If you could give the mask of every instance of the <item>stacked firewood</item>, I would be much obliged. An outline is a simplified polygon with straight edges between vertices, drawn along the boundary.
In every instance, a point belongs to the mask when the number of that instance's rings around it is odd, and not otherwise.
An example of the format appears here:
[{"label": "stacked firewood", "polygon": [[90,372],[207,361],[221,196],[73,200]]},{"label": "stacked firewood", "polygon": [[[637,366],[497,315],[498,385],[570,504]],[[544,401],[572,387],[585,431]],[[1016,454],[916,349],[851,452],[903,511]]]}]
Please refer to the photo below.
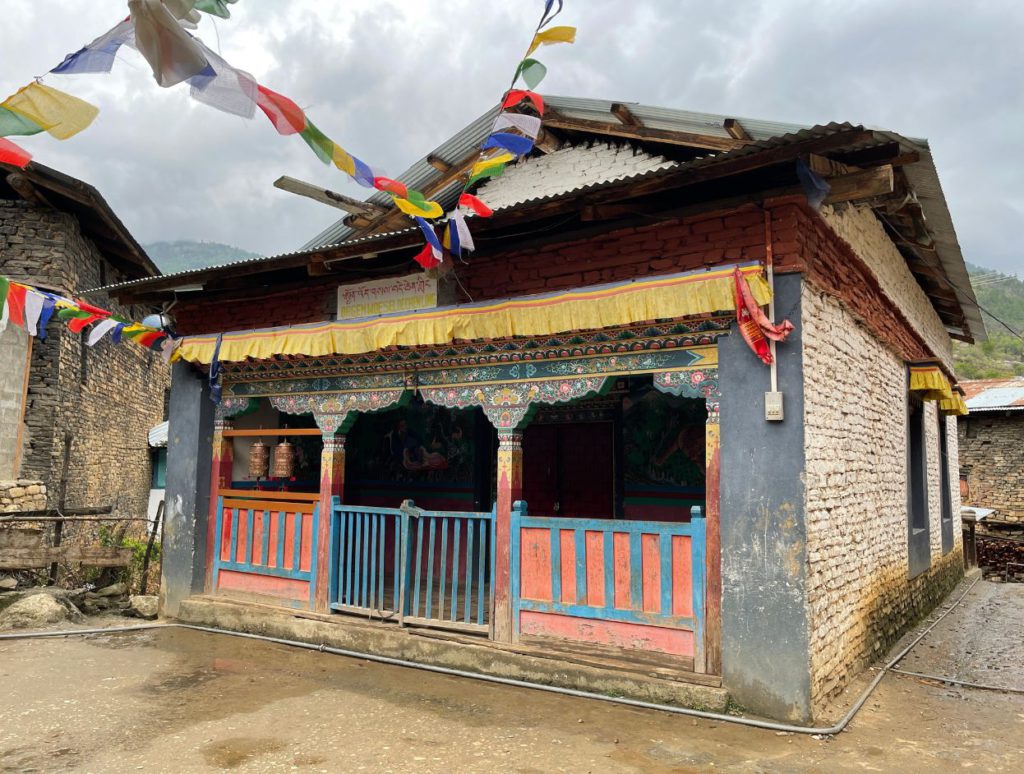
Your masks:
[{"label": "stacked firewood", "polygon": [[1005,580],[1011,582],[1024,582],[1024,539],[1004,538],[979,533],[977,537],[977,550],[978,564],[987,580]]}]

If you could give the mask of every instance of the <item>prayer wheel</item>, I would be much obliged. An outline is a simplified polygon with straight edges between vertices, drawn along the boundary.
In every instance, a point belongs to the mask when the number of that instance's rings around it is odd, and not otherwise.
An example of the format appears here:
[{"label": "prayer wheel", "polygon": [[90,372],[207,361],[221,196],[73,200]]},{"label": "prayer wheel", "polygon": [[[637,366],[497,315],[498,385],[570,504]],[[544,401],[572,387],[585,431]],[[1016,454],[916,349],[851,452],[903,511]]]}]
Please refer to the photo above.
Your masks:
[{"label": "prayer wheel", "polygon": [[267,478],[269,470],[269,446],[261,440],[256,440],[250,447],[248,465],[250,479]]},{"label": "prayer wheel", "polygon": [[294,473],[295,461],[295,448],[288,440],[282,440],[275,448],[273,470],[273,478],[288,479],[292,477]]}]

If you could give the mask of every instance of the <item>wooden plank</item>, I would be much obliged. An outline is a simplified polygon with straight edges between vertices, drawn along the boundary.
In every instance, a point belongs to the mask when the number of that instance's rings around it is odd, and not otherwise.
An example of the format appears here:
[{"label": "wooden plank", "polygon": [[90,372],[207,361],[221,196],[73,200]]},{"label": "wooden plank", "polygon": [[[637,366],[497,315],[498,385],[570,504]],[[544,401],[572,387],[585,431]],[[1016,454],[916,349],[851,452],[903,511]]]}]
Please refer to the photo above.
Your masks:
[{"label": "wooden plank", "polygon": [[253,498],[263,500],[284,500],[298,502],[316,502],[319,498],[319,493],[291,492],[252,490],[223,488],[218,490],[218,495],[222,497],[230,497],[236,499],[248,499]]},{"label": "wooden plank", "polygon": [[287,176],[282,176],[274,182],[274,186],[281,190],[308,198],[323,204],[337,208],[352,214],[373,217],[377,217],[387,212],[387,208],[368,202],[360,200]]},{"label": "wooden plank", "polygon": [[613,103],[611,106],[611,113],[624,125],[628,126],[641,127],[643,124],[624,103]]},{"label": "wooden plank", "polygon": [[296,428],[294,429],[234,429],[222,431],[223,437],[253,437],[272,436],[276,437],[283,436],[322,436],[322,431],[318,428]]},{"label": "wooden plank", "polygon": [[752,141],[752,138],[741,124],[738,119],[732,118],[726,118],[723,122],[723,127],[730,136],[737,140],[748,142]]},{"label": "wooden plank", "polygon": [[864,199],[888,195],[894,192],[894,180],[893,167],[885,165],[833,178],[827,180],[832,189],[825,201],[829,203]]},{"label": "wooden plank", "polygon": [[132,548],[93,546],[82,547],[66,545],[58,547],[23,548],[11,549],[0,549],[0,570],[43,568],[57,562],[78,563],[98,567],[123,567],[130,563],[132,555]]},{"label": "wooden plank", "polygon": [[828,178],[843,175],[850,174],[860,170],[856,167],[839,162],[819,154],[809,154],[808,159],[808,165],[811,170],[820,176]]},{"label": "wooden plank", "polygon": [[731,150],[743,146],[746,142],[729,137],[725,138],[707,135],[614,123],[572,118],[548,111],[543,120],[543,124],[551,128],[605,135],[629,139],[653,141],[673,145],[723,151]]},{"label": "wooden plank", "polygon": [[304,502],[286,503],[279,501],[251,499],[234,499],[226,498],[224,501],[224,507],[237,508],[245,510],[251,509],[260,510],[275,510],[283,508],[289,513],[312,513],[315,507],[315,503]]},{"label": "wooden plank", "polygon": [[433,154],[429,154],[426,158],[427,163],[439,171],[445,173],[451,169],[453,165],[450,163]]},{"label": "wooden plank", "polygon": [[535,141],[534,148],[545,155],[556,151],[560,149],[562,145],[562,141],[555,133],[548,131],[542,129]]}]

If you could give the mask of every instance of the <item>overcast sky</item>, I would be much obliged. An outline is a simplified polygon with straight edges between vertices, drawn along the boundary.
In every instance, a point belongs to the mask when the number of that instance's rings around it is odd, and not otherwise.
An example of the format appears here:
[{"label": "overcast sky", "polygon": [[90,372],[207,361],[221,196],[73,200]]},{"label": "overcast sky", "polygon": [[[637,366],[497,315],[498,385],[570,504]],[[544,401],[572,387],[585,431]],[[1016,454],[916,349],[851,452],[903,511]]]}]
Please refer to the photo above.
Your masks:
[{"label": "overcast sky", "polygon": [[[1024,4],[1018,0],[728,0],[567,0],[559,23],[578,26],[577,44],[542,49],[538,56],[550,69],[540,91],[808,124],[845,120],[929,139],[967,261],[1010,272],[1024,272],[1024,141],[1024,44]],[[229,21],[205,19],[197,34],[233,64],[300,104],[327,135],[374,167],[394,176],[486,110],[501,94],[532,33],[542,0],[423,0],[419,2],[332,0],[239,0]],[[260,113],[248,122],[190,100],[187,86],[160,89],[138,53],[124,48],[110,75],[50,76],[45,82],[95,103],[102,111],[90,129],[62,143],[44,134],[19,140],[41,162],[95,184],[140,241],[187,239],[220,241],[267,255],[297,248],[337,218],[338,211],[271,187],[282,173],[361,197],[366,193],[335,168],[322,166],[298,137],[280,137]],[[4,0],[0,42],[0,91],[8,95],[126,16],[125,0]]]}]

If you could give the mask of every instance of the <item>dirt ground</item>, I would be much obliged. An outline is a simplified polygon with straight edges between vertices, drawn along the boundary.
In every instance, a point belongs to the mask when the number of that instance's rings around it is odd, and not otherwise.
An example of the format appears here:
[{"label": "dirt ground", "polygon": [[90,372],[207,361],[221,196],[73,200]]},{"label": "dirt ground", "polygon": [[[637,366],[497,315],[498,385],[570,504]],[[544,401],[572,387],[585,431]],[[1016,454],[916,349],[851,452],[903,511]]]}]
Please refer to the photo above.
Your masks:
[{"label": "dirt ground", "polygon": [[[451,677],[219,635],[170,628],[166,630],[57,639],[0,641],[0,771],[281,771],[407,771],[430,772],[499,771],[750,771],[1024,771],[1024,696],[953,687],[898,675],[887,675],[847,732],[831,739],[789,735]],[[911,670],[1024,689],[1024,659],[1020,637],[1024,620],[1024,586],[980,582],[962,606],[943,621],[900,666]]]}]

